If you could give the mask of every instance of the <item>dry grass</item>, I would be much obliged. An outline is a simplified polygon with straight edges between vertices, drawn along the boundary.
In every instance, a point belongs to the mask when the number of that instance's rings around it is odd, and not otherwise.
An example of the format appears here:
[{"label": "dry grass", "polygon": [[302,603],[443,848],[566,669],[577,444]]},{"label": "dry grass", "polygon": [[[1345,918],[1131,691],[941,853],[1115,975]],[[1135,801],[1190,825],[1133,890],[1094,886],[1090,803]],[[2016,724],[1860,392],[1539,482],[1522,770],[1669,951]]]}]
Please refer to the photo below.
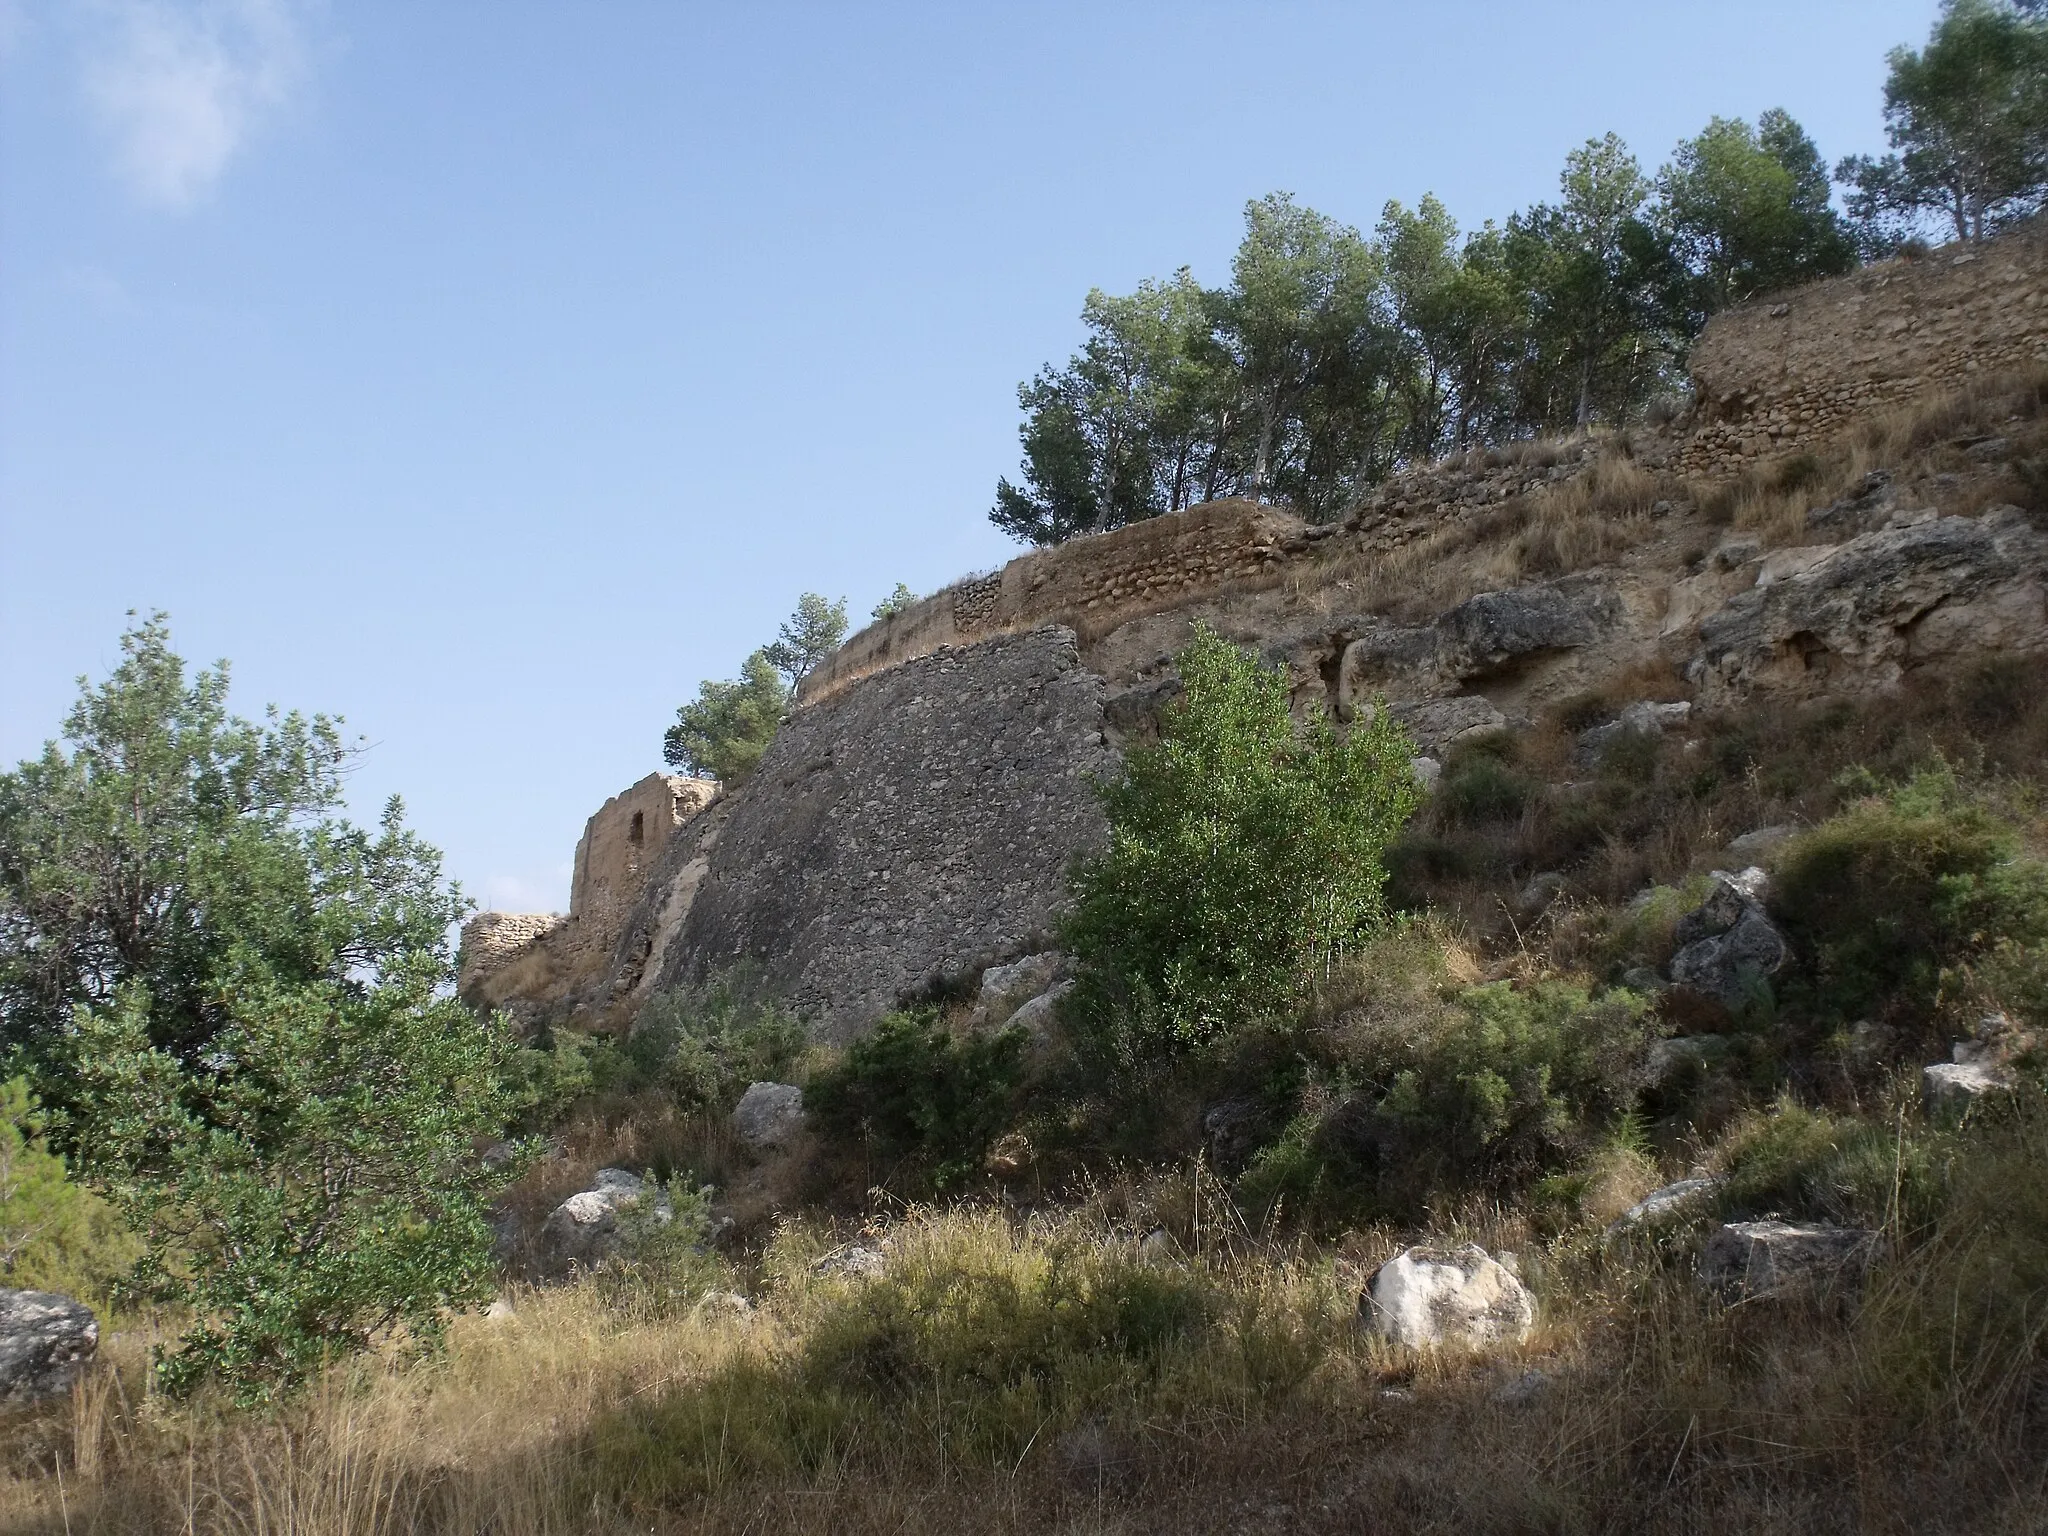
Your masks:
[{"label": "dry grass", "polygon": [[[1756,533],[1770,547],[1796,545],[1806,540],[1808,512],[1854,491],[1873,470],[1939,475],[1973,468],[1955,445],[1958,439],[2006,435],[2016,456],[2040,445],[2040,421],[2048,409],[2048,371],[2028,371],[1983,379],[1967,387],[1875,416],[1826,448],[1779,461],[1726,483],[1693,486],[1693,493],[1708,520]],[[2025,500],[2027,488],[2009,476],[1976,477],[1968,489],[1946,496],[1943,512],[1968,515],[1997,500]]]},{"label": "dry grass", "polygon": [[[12,1532],[450,1533],[1100,1530],[2017,1531],[2045,1528],[2038,1317],[2012,1283],[2038,1284],[2043,1195],[2002,1201],[2034,1246],[1940,1228],[1848,1310],[1726,1309],[1694,1288],[1675,1249],[1604,1249],[1590,1229],[1525,1253],[1546,1305],[1532,1345],[1491,1359],[1395,1353],[1354,1325],[1355,1290],[1384,1237],[1325,1252],[1262,1242],[1203,1190],[1199,1173],[1173,1189],[1112,1192],[1077,1212],[1029,1220],[984,1209],[913,1215],[889,1234],[890,1273],[867,1285],[811,1277],[822,1233],[792,1228],[746,1279],[760,1304],[745,1317],[679,1310],[586,1286],[519,1292],[515,1323],[460,1322],[447,1359],[427,1366],[374,1362],[334,1371],[307,1401],[270,1420],[160,1403],[141,1391],[140,1337],[116,1341],[117,1370],[96,1375],[62,1408],[11,1423],[0,1522]],[[1974,1155],[1958,1212],[1981,1225],[1989,1193],[2047,1150],[2032,1123]],[[1145,1205],[1174,1217],[1175,1259],[1142,1263],[1126,1213]],[[1533,1365],[1548,1384],[1521,1400],[1499,1390]],[[1497,1214],[1476,1233],[1498,1246],[1514,1229]]]}]

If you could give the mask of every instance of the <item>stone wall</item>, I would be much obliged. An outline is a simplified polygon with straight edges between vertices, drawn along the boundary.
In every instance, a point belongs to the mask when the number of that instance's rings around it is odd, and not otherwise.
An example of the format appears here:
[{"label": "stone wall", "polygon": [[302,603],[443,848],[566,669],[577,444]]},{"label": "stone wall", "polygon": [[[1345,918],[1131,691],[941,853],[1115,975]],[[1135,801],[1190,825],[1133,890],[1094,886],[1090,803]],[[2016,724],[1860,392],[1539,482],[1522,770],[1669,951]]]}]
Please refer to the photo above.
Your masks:
[{"label": "stone wall", "polygon": [[2048,223],[2039,220],[1982,246],[1953,245],[1915,260],[1895,260],[1717,315],[1694,348],[1690,363],[1696,395],[1692,429],[1673,466],[1702,479],[1728,476],[1761,461],[1816,447],[1838,436],[1855,421],[1981,377],[2048,364]]},{"label": "stone wall", "polygon": [[717,781],[653,773],[609,800],[590,818],[575,850],[569,911],[591,946],[608,954],[616,940],[622,920],[644,892],[649,872],[678,828],[709,804],[718,789]]},{"label": "stone wall", "polygon": [[682,831],[695,823],[719,795],[716,781],[652,774],[610,799],[589,820],[576,848],[569,915],[480,913],[463,925],[458,994],[475,1008],[506,1009],[525,1030],[569,1020],[598,1027],[612,1022],[620,988],[630,990],[639,973],[625,974],[616,956],[630,947],[628,928]]},{"label": "stone wall", "polygon": [[679,914],[671,889],[639,919],[658,929],[654,906],[668,906],[657,985],[675,985],[742,958],[756,961],[825,1038],[847,1039],[904,999],[1045,943],[1063,896],[1068,858],[1101,837],[1101,818],[1089,780],[1114,764],[1104,736],[1101,681],[1082,668],[1072,630],[1048,627],[940,650],[843,687],[790,717],[754,776],[736,796]]},{"label": "stone wall", "polygon": [[994,573],[971,576],[859,632],[806,679],[800,698],[806,706],[830,695],[851,681],[939,648],[1053,623],[1098,632],[1147,613],[1174,607],[1194,594],[1232,584],[1274,579],[1283,561],[1335,529],[1310,528],[1288,511],[1243,500],[1224,500],[1027,553]]}]

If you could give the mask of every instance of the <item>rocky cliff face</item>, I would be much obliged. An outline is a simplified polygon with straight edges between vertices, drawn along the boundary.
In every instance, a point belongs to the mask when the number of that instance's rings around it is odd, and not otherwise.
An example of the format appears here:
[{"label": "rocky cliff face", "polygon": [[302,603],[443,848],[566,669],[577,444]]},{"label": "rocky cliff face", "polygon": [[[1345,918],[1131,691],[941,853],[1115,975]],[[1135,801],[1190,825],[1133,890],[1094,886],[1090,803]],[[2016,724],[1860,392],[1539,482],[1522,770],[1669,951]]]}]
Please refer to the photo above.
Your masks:
[{"label": "rocky cliff face", "polygon": [[[1102,835],[1089,783],[1177,692],[1171,657],[1199,619],[1287,670],[1298,706],[1349,717],[1385,702],[1430,756],[1477,732],[1525,727],[1591,690],[1671,711],[1735,709],[1758,691],[1798,698],[1889,689],[1911,675],[2048,649],[2048,536],[2025,510],[2048,450],[2048,374],[2007,375],[2003,394],[1985,382],[1993,365],[2035,368],[2048,285],[2048,241],[2026,230],[1985,252],[1945,252],[1915,266],[1893,263],[1718,319],[1700,345],[1699,399],[1691,417],[1666,430],[1477,453],[1391,481],[1341,522],[1313,528],[1274,508],[1224,502],[1028,555],[864,631],[819,670],[753,781],[717,799],[651,779],[594,817],[584,847],[606,852],[602,922],[543,922],[488,913],[466,930],[464,996],[535,1021],[620,1025],[649,993],[742,957],[758,963],[827,1037],[845,1038],[903,999],[1041,946],[1054,922],[1069,859]],[[658,800],[671,810],[658,840],[632,843],[626,816]],[[1902,402],[1916,417],[1869,415]]]}]

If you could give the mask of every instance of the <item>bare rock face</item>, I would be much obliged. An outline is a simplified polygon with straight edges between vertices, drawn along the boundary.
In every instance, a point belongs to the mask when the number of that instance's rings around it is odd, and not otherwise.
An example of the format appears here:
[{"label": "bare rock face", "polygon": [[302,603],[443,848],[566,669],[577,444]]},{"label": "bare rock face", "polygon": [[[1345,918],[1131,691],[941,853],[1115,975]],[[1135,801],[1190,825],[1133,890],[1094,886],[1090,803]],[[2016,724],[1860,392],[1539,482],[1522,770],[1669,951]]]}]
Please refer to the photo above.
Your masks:
[{"label": "bare rock face", "polygon": [[1667,703],[1644,700],[1629,704],[1615,720],[1581,732],[1577,739],[1576,752],[1581,763],[1597,764],[1616,740],[1628,735],[1659,737],[1667,730],[1683,726],[1689,718],[1692,707],[1687,700]]},{"label": "bare rock face", "polygon": [[1761,905],[1768,879],[1762,870],[1754,867],[1735,874],[1715,870],[1709,895],[1699,908],[1680,919],[1674,934],[1679,947],[1669,966],[1672,981],[1733,1010],[1749,1000],[1758,981],[1778,973],[1789,959],[1789,948]]},{"label": "bare rock face", "polygon": [[1504,729],[1510,723],[1507,717],[1487,699],[1479,695],[1459,695],[1444,699],[1414,701],[1390,705],[1389,712],[1407,731],[1418,752],[1426,757],[1439,757],[1444,750],[1462,740]]},{"label": "bare rock face", "polygon": [[731,1118],[734,1131],[744,1146],[758,1153],[788,1147],[801,1133],[805,1124],[802,1090],[799,1086],[756,1081],[748,1087],[735,1108]]},{"label": "bare rock face", "polygon": [[1793,575],[1739,593],[1698,625],[1701,653],[1691,673],[1712,702],[1726,702],[1756,687],[1809,691],[1888,687],[1913,666],[2048,649],[2048,543],[2015,508],[2002,508],[1976,519],[1950,517],[1858,535]]},{"label": "bare rock face", "polygon": [[1880,1235],[1867,1229],[1767,1220],[1726,1224],[1716,1231],[1706,1245],[1699,1272],[1701,1282],[1731,1300],[1819,1298],[1854,1287],[1880,1250]]},{"label": "bare rock face", "polygon": [[752,779],[736,794],[688,909],[665,944],[658,985],[675,985],[745,957],[761,964],[772,984],[830,1040],[850,1039],[904,1000],[1045,943],[1065,894],[1068,860],[1105,835],[1091,780],[1116,762],[1104,736],[1102,680],[1081,666],[1072,630],[1047,628],[920,656],[845,686],[790,716]]},{"label": "bare rock face", "polygon": [[1434,699],[1454,692],[1467,682],[1507,673],[1538,657],[1588,646],[1612,632],[1623,619],[1623,604],[1601,579],[1581,575],[1541,584],[1481,594],[1462,602],[1425,627],[1379,627],[1352,641],[1344,650],[1338,675],[1338,711],[1348,718],[1380,692],[1398,700]]},{"label": "bare rock face", "polygon": [[1523,1342],[1534,1329],[1535,1301],[1521,1281],[1505,1266],[1474,1244],[1454,1249],[1412,1247],[1383,1264],[1369,1280],[1360,1307],[1376,1330],[1391,1342],[1413,1348],[1450,1345],[1476,1348]]},{"label": "bare rock face", "polygon": [[29,1290],[0,1289],[0,1404],[22,1405],[64,1394],[97,1352],[98,1323],[90,1310],[65,1295]]},{"label": "bare rock face", "polygon": [[597,1172],[591,1189],[569,1197],[549,1215],[542,1227],[542,1238],[548,1256],[558,1264],[588,1264],[606,1256],[618,1244],[621,1209],[645,1199],[652,1198],[651,1218],[658,1223],[672,1219],[672,1209],[666,1195],[656,1186],[651,1190],[640,1178],[622,1169],[608,1168]]}]

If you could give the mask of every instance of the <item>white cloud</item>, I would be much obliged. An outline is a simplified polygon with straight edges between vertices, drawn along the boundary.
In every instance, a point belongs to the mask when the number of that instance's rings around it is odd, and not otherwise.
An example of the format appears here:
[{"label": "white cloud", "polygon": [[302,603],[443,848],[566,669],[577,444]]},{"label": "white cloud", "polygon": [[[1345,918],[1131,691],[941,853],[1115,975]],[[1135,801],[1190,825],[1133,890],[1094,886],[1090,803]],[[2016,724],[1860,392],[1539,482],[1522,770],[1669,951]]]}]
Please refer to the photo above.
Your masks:
[{"label": "white cloud", "polygon": [[303,18],[296,0],[102,0],[90,10],[85,77],[87,97],[111,140],[118,172],[142,201],[170,209],[188,208],[206,194],[260,123],[287,100],[304,72]]}]

